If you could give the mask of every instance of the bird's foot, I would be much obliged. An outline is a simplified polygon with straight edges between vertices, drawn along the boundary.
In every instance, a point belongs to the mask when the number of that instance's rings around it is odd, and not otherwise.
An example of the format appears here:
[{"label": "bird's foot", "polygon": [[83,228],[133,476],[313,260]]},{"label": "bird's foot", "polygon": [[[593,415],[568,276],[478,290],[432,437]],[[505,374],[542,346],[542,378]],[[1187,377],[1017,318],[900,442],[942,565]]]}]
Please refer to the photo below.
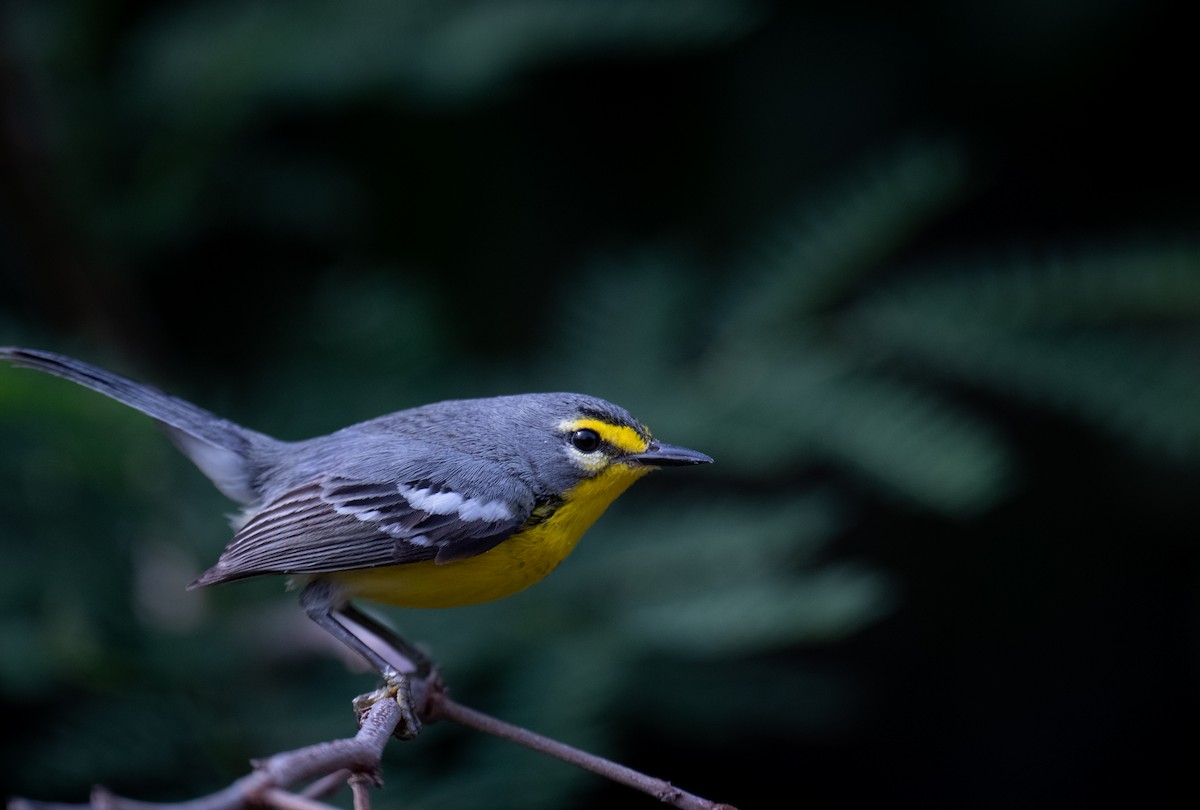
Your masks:
[{"label": "bird's foot", "polygon": [[357,696],[352,704],[360,725],[366,714],[373,705],[381,700],[395,700],[400,710],[400,719],[392,735],[402,740],[410,740],[416,737],[422,726],[413,696],[412,683],[408,674],[391,669],[384,673],[384,684],[374,691]]}]

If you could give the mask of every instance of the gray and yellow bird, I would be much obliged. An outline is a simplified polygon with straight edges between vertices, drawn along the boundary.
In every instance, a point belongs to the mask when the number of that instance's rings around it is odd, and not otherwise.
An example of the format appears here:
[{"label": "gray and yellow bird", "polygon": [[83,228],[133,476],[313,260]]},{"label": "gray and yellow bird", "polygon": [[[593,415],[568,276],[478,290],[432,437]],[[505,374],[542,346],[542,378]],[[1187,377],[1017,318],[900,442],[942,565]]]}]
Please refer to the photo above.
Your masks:
[{"label": "gray and yellow bird", "polygon": [[393,413],[308,440],[288,443],[240,426],[178,398],[63,355],[19,347],[0,347],[0,359],[72,380],[157,419],[177,447],[227,496],[243,506],[232,539],[215,564],[190,585],[195,587],[266,574],[285,574],[302,584],[301,603],[311,618],[390,678],[396,675],[390,664],[355,632],[354,625],[378,629],[350,604],[356,598],[400,606],[437,608],[486,602],[514,594],[549,574],[572,550],[581,537],[614,499],[653,468],[708,463],[713,460],[701,453],[660,442],[626,410],[596,397],[569,393],[545,393],[438,402]]}]

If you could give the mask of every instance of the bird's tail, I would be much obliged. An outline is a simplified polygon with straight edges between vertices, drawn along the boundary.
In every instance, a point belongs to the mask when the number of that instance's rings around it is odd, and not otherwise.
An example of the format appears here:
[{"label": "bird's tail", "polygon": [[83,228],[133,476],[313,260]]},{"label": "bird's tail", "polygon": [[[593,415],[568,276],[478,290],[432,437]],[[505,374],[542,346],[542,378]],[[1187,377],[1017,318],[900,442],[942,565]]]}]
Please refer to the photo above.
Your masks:
[{"label": "bird's tail", "polygon": [[0,358],[20,367],[31,368],[70,380],[147,414],[162,424],[176,446],[204,472],[225,495],[243,504],[252,504],[257,498],[254,483],[260,471],[258,467],[273,448],[281,444],[272,438],[240,426],[186,401],[72,358],[51,352],[17,347],[0,347]]}]

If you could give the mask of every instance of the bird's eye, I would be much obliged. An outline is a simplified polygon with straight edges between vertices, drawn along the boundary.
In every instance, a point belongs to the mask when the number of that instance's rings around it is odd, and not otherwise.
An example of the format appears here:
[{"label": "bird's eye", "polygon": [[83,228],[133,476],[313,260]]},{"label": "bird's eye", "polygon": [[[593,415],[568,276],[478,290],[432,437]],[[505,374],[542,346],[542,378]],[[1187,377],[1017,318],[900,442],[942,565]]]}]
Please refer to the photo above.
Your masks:
[{"label": "bird's eye", "polygon": [[599,434],[595,431],[590,429],[580,429],[575,431],[571,435],[571,442],[574,447],[581,452],[586,453],[591,453],[596,451],[600,447],[601,441]]}]

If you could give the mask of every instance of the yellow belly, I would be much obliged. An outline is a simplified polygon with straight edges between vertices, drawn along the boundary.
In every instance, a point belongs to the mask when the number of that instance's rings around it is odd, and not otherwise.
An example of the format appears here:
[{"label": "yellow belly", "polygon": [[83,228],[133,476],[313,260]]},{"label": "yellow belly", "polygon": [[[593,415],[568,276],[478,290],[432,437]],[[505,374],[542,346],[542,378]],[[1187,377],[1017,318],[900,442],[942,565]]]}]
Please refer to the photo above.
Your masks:
[{"label": "yellow belly", "polygon": [[522,590],[550,573],[573,549],[581,537],[613,500],[650,469],[617,463],[594,478],[585,480],[564,495],[564,503],[547,519],[507,539],[483,554],[442,564],[431,561],[331,573],[323,576],[342,585],[349,597],[408,607],[438,608],[473,604],[500,599]]}]

